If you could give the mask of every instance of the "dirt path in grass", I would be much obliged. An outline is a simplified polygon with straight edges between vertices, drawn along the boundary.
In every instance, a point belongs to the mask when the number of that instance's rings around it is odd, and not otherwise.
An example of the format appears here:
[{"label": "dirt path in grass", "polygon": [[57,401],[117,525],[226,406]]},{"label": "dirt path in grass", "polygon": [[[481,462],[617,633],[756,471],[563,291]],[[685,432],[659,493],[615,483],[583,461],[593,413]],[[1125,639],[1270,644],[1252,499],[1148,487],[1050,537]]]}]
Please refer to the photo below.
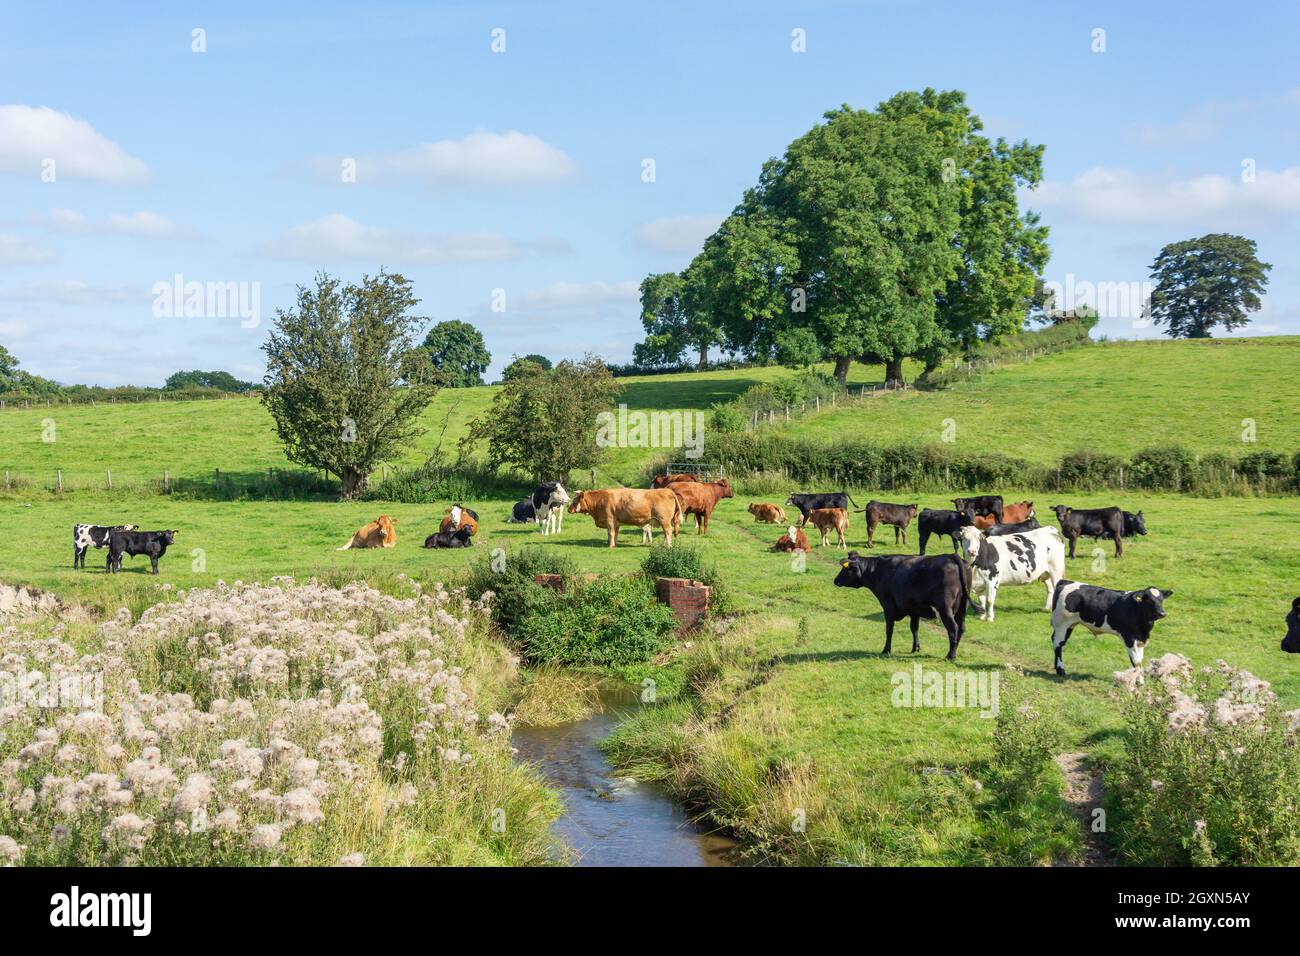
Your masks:
[{"label": "dirt path in grass", "polygon": [[1084,837],[1084,852],[1075,866],[1100,867],[1117,865],[1114,855],[1104,842],[1101,834],[1093,830],[1093,810],[1102,804],[1102,792],[1101,775],[1086,767],[1087,754],[1080,752],[1067,752],[1058,755],[1055,759],[1065,778],[1063,797],[1080,822]]}]

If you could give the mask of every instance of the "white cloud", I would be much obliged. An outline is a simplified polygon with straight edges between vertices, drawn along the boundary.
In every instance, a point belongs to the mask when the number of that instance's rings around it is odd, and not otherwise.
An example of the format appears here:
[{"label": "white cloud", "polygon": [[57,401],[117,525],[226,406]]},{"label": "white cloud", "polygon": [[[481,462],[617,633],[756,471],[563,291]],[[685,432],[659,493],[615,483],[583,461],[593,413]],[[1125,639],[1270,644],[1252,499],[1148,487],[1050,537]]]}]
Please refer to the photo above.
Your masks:
[{"label": "white cloud", "polygon": [[[392,153],[356,158],[357,182],[378,179],[413,178],[435,185],[482,186],[520,185],[557,182],[576,178],[580,168],[565,152],[534,135],[513,131],[498,133],[479,131],[458,139],[445,139]],[[339,177],[343,156],[315,160],[317,168],[331,177]]]},{"label": "white cloud", "polygon": [[681,215],[658,219],[643,224],[638,231],[638,237],[643,244],[657,251],[668,253],[698,252],[706,239],[714,232],[726,217],[717,215]]},{"label": "white cloud", "polygon": [[91,220],[79,213],[69,209],[54,209],[47,215],[30,217],[33,223],[61,233],[83,235],[107,234],[132,236],[145,238],[192,239],[203,238],[198,231],[189,227],[176,224],[163,215],[148,210],[127,214],[113,214],[105,219]]},{"label": "white cloud", "polygon": [[95,180],[112,184],[133,184],[147,181],[151,176],[145,163],[125,152],[120,146],[97,131],[87,122],[49,108],[10,104],[0,106],[0,170],[28,175],[36,179],[42,174],[44,161],[51,159],[55,162],[54,173],[57,178],[69,177]]},{"label": "white cloud", "polygon": [[13,264],[33,264],[53,261],[57,256],[53,250],[32,243],[20,237],[8,234],[0,234],[0,264],[6,263]]},{"label": "white cloud", "polygon": [[79,280],[65,280],[5,288],[0,288],[0,301],[44,304],[49,303],[72,306],[98,306],[136,301],[149,301],[152,297],[148,288],[133,289],[125,287],[91,285]]},{"label": "white cloud", "polygon": [[1130,170],[1098,166],[1086,171],[1068,183],[1048,181],[1024,195],[1027,203],[1034,207],[1059,208],[1081,219],[1099,222],[1143,224],[1204,224],[1234,227],[1254,225],[1273,219],[1289,219],[1300,211],[1300,165],[1277,171],[1258,169],[1253,182],[1216,174],[1183,178],[1138,173]]},{"label": "white cloud", "polygon": [[349,260],[366,260],[379,264],[401,261],[424,264],[431,264],[510,261],[532,253],[555,253],[566,251],[567,247],[557,239],[523,243],[498,233],[484,231],[449,233],[400,233],[363,225],[340,213],[334,213],[294,227],[279,238],[262,243],[258,250],[262,256],[311,262]]},{"label": "white cloud", "polygon": [[639,282],[630,279],[621,282],[609,283],[598,281],[583,283],[558,282],[541,289],[530,290],[524,297],[525,307],[546,308],[554,307],[565,308],[597,306],[605,304],[633,301],[639,299]]},{"label": "white cloud", "polygon": [[1132,130],[1135,139],[1143,145],[1155,147],[1176,147],[1205,142],[1218,138],[1224,128],[1233,118],[1264,110],[1293,107],[1300,104],[1300,87],[1280,95],[1272,94],[1223,100],[1214,100],[1203,103],[1187,116],[1182,119],[1167,123],[1146,122],[1134,124]]}]

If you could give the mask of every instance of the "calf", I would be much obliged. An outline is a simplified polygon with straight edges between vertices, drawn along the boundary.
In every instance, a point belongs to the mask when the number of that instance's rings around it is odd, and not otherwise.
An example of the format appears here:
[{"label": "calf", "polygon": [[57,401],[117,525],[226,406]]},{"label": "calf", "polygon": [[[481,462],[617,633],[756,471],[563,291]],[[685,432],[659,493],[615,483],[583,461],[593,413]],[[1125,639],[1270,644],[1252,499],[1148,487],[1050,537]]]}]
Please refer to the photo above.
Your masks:
[{"label": "calf", "polygon": [[448,511],[446,516],[441,520],[439,532],[447,533],[465,528],[469,528],[469,535],[477,534],[477,527],[478,515],[473,510],[465,508],[459,504],[455,504]]},{"label": "calf", "polygon": [[954,553],[958,554],[958,536],[962,528],[971,524],[971,520],[968,514],[962,511],[956,511],[926,508],[921,511],[918,518],[919,554],[924,557],[928,540],[931,535],[947,535],[951,537]]},{"label": "calf", "polygon": [[1052,621],[1055,673],[1063,677],[1066,673],[1062,659],[1063,649],[1075,626],[1082,624],[1094,634],[1116,634],[1123,641],[1133,667],[1140,667],[1154,623],[1167,615],[1162,602],[1174,592],[1151,587],[1132,591],[1119,591],[1061,579],[1057,584],[1052,599]]},{"label": "calf", "polygon": [[149,555],[152,573],[158,575],[158,561],[165,554],[167,547],[173,543],[177,530],[153,531],[128,531],[114,529],[110,535],[108,546],[109,551],[106,566],[106,573],[120,572],[122,555]]},{"label": "calf", "polygon": [[735,497],[728,480],[724,478],[715,482],[704,482],[690,481],[673,483],[668,487],[681,498],[685,515],[694,515],[697,525],[697,534],[707,534],[712,511],[720,500]]},{"label": "calf", "polygon": [[971,582],[969,567],[954,556],[911,556],[897,555],[862,557],[855,551],[850,551],[833,583],[838,587],[866,587],[874,594],[884,612],[886,639],[882,654],[891,654],[894,623],[909,617],[913,639],[912,652],[919,652],[918,624],[920,618],[932,619],[937,616],[941,619],[949,639],[948,661],[955,661],[957,647],[963,635],[966,607],[969,601]]},{"label": "calf", "polygon": [[544,535],[561,533],[564,509],[570,502],[571,498],[561,482],[541,482],[534,490],[531,500],[534,519]]},{"label": "calf", "polygon": [[895,544],[898,545],[900,534],[904,545],[906,542],[906,530],[911,521],[917,514],[918,504],[893,504],[871,500],[864,510],[868,526],[868,547],[874,547],[874,532],[878,524],[893,525],[895,532]]},{"label": "calf", "polygon": [[453,531],[439,531],[427,537],[423,546],[427,548],[465,548],[473,545],[472,530],[467,526],[462,526]]},{"label": "calf", "polygon": [[986,536],[991,537],[1022,533],[1039,529],[1043,526],[1037,521],[1036,517],[1032,517],[1025,521],[1017,523],[1011,523],[995,524],[989,527],[985,531]]},{"label": "calf", "polygon": [[805,534],[799,527],[791,526],[786,533],[779,538],[772,548],[773,551],[798,552],[810,552],[810,545]]},{"label": "calf", "polygon": [[[972,603],[982,620],[994,621],[997,592],[1001,585],[1018,585],[1041,581],[1046,585],[1045,610],[1051,611],[1053,593],[1057,582],[1064,576],[1065,568],[1064,540],[1056,529],[1042,528],[1029,532],[991,538],[972,526],[961,529],[960,537],[963,553],[972,570]],[[974,602],[974,591],[985,591],[986,597],[982,604]]]},{"label": "calf", "polygon": [[1063,534],[1069,542],[1069,557],[1074,559],[1077,540],[1082,536],[1089,536],[1094,538],[1109,537],[1114,541],[1116,550],[1115,557],[1122,557],[1123,551],[1122,541],[1123,521],[1121,509],[1114,507],[1095,509],[1073,509],[1067,506],[1055,505],[1051,510],[1055,512]]},{"label": "calf", "polygon": [[506,519],[508,523],[536,523],[536,512],[531,498],[527,498],[516,503],[513,507],[511,516]]},{"label": "calf", "polygon": [[837,535],[837,546],[847,548],[845,536],[848,526],[848,513],[842,509],[814,509],[809,514],[809,519],[821,534],[821,544],[824,548],[829,542],[829,535],[833,530]]},{"label": "calf", "polygon": [[777,505],[761,503],[751,503],[747,510],[755,516],[756,522],[765,523],[786,523],[786,517],[784,509]]},{"label": "calf", "polygon": [[851,502],[856,510],[861,510],[846,492],[836,492],[832,493],[793,493],[788,497],[786,505],[797,507],[800,511],[802,516],[801,525],[806,524],[809,511],[816,509],[831,508],[838,508],[847,510]]},{"label": "calf", "polygon": [[1131,513],[1123,510],[1122,515],[1122,537],[1128,538],[1140,535],[1146,536],[1147,532],[1143,512]]},{"label": "calf", "polygon": [[1288,653],[1300,653],[1300,597],[1296,597],[1293,602],[1291,610],[1285,619],[1287,626],[1287,633],[1281,643],[1281,649]]},{"label": "calf", "polygon": [[85,554],[90,547],[103,548],[108,546],[110,536],[113,531],[134,531],[137,526],[133,524],[126,524],[115,526],[97,526],[86,524],[75,524],[74,529],[74,568],[85,568]]},{"label": "calf", "polygon": [[996,523],[1003,523],[1003,498],[999,495],[986,495],[957,498],[953,500],[955,510],[967,513],[973,519],[978,516],[993,515],[996,519]]}]

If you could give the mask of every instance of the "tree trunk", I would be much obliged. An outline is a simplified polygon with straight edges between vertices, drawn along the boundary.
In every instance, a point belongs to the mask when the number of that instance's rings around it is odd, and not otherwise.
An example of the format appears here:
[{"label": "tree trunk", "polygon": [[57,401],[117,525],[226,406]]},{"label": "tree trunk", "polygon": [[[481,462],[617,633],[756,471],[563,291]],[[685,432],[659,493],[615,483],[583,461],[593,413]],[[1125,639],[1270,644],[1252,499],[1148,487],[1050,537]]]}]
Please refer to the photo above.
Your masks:
[{"label": "tree trunk", "polygon": [[842,386],[847,385],[847,377],[852,358],[844,356],[836,357],[834,375],[838,383]]},{"label": "tree trunk", "polygon": [[698,367],[699,371],[707,371],[708,367],[708,347],[706,343],[699,346],[699,354]]},{"label": "tree trunk", "polygon": [[885,371],[886,383],[897,385],[903,383],[903,360],[900,358],[888,359],[885,364]]},{"label": "tree trunk", "polygon": [[349,466],[342,469],[341,477],[343,485],[342,492],[343,499],[348,500],[357,498],[367,490],[369,473]]}]

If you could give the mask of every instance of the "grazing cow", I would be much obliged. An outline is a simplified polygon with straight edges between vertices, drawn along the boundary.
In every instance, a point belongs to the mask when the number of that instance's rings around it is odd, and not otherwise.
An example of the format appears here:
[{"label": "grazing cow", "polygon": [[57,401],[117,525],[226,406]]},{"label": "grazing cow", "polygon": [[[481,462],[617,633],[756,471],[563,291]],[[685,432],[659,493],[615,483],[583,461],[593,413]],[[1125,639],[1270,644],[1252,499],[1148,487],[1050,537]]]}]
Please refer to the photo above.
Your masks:
[{"label": "grazing cow", "polygon": [[880,524],[893,525],[895,532],[895,545],[899,543],[900,533],[902,538],[902,543],[906,544],[906,530],[912,519],[917,516],[918,504],[893,504],[871,500],[864,509],[868,526],[868,548],[874,547],[874,534],[876,527]]},{"label": "grazing cow", "polygon": [[1015,523],[994,524],[985,530],[985,536],[992,537],[1023,533],[1044,527],[1037,521],[1036,517],[1031,517],[1023,522]]},{"label": "grazing cow", "polygon": [[527,498],[516,503],[513,507],[511,516],[506,519],[508,523],[537,523],[536,515],[536,511],[531,498]]},{"label": "grazing cow", "polygon": [[471,535],[477,534],[477,527],[478,515],[473,510],[465,508],[459,504],[454,504],[448,511],[446,515],[440,522],[439,532],[449,532],[463,528],[468,528]]},{"label": "grazing cow", "polygon": [[535,488],[531,500],[533,516],[543,535],[557,534],[561,532],[564,509],[570,502],[570,498],[562,482],[542,482]]},{"label": "grazing cow", "polygon": [[126,524],[115,526],[98,526],[86,524],[75,524],[74,529],[74,568],[85,568],[85,554],[90,547],[103,548],[108,546],[110,536],[113,531],[134,531],[137,526],[133,524]]},{"label": "grazing cow", "polygon": [[569,513],[590,514],[597,527],[605,528],[608,533],[608,547],[616,547],[619,525],[630,525],[642,528],[644,543],[648,525],[658,525],[663,531],[667,546],[671,548],[674,535],[678,532],[684,512],[681,497],[669,488],[647,490],[622,488],[578,492],[568,507]]},{"label": "grazing cow", "polygon": [[1124,643],[1133,667],[1140,667],[1143,660],[1144,650],[1155,622],[1166,616],[1162,602],[1174,592],[1151,587],[1132,591],[1120,591],[1061,579],[1057,584],[1052,598],[1052,619],[1055,673],[1061,676],[1066,674],[1062,660],[1063,649],[1075,626],[1082,624],[1094,634],[1116,634]]},{"label": "grazing cow", "polygon": [[919,554],[924,557],[928,540],[931,535],[947,535],[951,537],[955,556],[958,552],[958,535],[961,529],[972,524],[969,515],[963,511],[924,508],[918,516]]},{"label": "grazing cow", "polygon": [[1141,535],[1145,536],[1147,533],[1143,512],[1140,511],[1135,514],[1123,510],[1122,515],[1123,528],[1122,526],[1122,537],[1126,538]]},{"label": "grazing cow", "polygon": [[719,500],[733,498],[735,493],[726,478],[714,482],[675,482],[669,487],[681,497],[685,515],[694,515],[697,525],[697,534],[707,534],[710,517]]},{"label": "grazing cow", "polygon": [[791,526],[786,533],[781,536],[774,545],[772,551],[801,552],[806,553],[810,551],[810,545],[804,532],[799,527]]},{"label": "grazing cow", "polygon": [[110,532],[106,569],[106,573],[115,573],[121,571],[121,559],[124,554],[129,556],[146,555],[150,558],[152,574],[158,575],[158,561],[165,554],[167,547],[173,543],[177,530],[154,531],[122,530],[115,529]]},{"label": "grazing cow", "polygon": [[[1043,581],[1046,586],[1044,610],[1051,611],[1054,586],[1065,574],[1064,539],[1055,528],[1041,528],[1030,532],[990,538],[971,525],[961,530],[960,537],[963,553],[972,570],[971,600],[981,620],[995,621],[996,596],[1001,585],[1017,585]],[[974,597],[976,591],[985,591],[986,597],[982,603],[976,603]]]},{"label": "grazing cow", "polygon": [[652,480],[652,489],[661,489],[678,482],[693,482],[698,480],[695,475],[684,473],[673,474],[657,475]]},{"label": "grazing cow", "polygon": [[1293,602],[1291,610],[1285,619],[1287,626],[1287,633],[1281,643],[1281,649],[1288,653],[1300,653],[1300,597],[1296,597]]},{"label": "grazing cow", "polygon": [[1123,555],[1122,537],[1123,523],[1122,511],[1117,507],[1093,509],[1073,509],[1067,506],[1055,505],[1051,510],[1055,512],[1063,534],[1069,542],[1069,558],[1075,558],[1076,543],[1080,536],[1089,536],[1095,538],[1109,537],[1114,541],[1117,559]]},{"label": "grazing cow", "polygon": [[756,523],[786,523],[786,517],[784,509],[778,505],[762,503],[751,503],[748,507],[748,511],[755,516]]},{"label": "grazing cow", "polygon": [[837,546],[847,548],[845,536],[848,526],[848,512],[842,509],[815,509],[809,512],[809,519],[821,534],[821,543],[823,547],[828,546],[830,533],[834,531],[837,535]]},{"label": "grazing cow", "polygon": [[356,531],[348,543],[336,550],[344,550],[356,548],[389,548],[395,546],[397,538],[395,530],[395,523],[388,515],[381,515],[377,520],[362,527]]},{"label": "grazing cow", "polygon": [[996,523],[1004,523],[1003,512],[1003,500],[1001,495],[985,495],[958,498],[953,500],[955,510],[968,513],[972,520],[976,517],[991,515],[996,518]]},{"label": "grazing cow", "polygon": [[851,502],[855,510],[861,510],[846,492],[835,492],[833,493],[792,493],[787,500],[786,505],[796,507],[800,510],[802,517],[800,525],[806,524],[809,511],[816,509],[829,509],[838,508],[847,510]]},{"label": "grazing cow", "polygon": [[913,639],[912,652],[919,652],[918,622],[920,618],[932,619],[937,616],[941,619],[949,639],[948,661],[955,661],[957,648],[964,632],[964,622],[971,584],[969,567],[954,556],[916,556],[894,555],[862,557],[855,551],[850,551],[834,581],[836,587],[867,587],[881,604],[885,619],[886,639],[882,654],[891,654],[894,623],[909,617]]},{"label": "grazing cow", "polygon": [[453,531],[440,531],[427,537],[423,546],[427,548],[461,548],[473,546],[472,531],[468,525],[463,525]]}]

